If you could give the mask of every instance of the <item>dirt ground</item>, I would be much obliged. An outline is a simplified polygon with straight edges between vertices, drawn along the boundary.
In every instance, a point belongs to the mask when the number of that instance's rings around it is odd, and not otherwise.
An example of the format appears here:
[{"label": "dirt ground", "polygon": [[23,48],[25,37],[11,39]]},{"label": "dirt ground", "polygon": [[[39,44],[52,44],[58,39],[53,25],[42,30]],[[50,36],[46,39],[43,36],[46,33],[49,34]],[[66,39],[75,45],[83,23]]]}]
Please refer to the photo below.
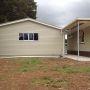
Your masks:
[{"label": "dirt ground", "polygon": [[0,90],[90,90],[90,62],[83,62],[75,61],[70,59],[56,58],[15,58],[11,59],[7,58],[9,59],[0,59]]}]

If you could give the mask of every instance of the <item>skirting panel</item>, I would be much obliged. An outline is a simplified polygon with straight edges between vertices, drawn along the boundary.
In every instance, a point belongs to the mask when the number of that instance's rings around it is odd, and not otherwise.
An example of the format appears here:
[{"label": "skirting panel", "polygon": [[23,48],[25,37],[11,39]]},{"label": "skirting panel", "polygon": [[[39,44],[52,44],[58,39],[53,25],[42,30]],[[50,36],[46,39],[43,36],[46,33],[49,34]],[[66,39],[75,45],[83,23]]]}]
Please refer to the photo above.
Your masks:
[{"label": "skirting panel", "polygon": [[[85,56],[90,57],[90,52],[88,51],[80,51],[80,56]],[[74,51],[68,50],[67,53],[70,54],[77,55],[78,53],[78,51]]]}]

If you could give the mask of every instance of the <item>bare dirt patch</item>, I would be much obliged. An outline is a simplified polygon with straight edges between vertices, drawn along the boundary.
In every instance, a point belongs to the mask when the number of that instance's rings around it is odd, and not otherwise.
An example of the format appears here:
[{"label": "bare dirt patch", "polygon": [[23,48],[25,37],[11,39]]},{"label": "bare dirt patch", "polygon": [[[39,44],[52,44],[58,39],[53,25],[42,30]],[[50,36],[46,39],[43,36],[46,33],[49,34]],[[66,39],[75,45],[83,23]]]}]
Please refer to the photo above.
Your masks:
[{"label": "bare dirt patch", "polygon": [[0,90],[90,90],[90,62],[83,62],[75,61],[70,59],[54,58],[14,58],[12,59],[0,59]]}]

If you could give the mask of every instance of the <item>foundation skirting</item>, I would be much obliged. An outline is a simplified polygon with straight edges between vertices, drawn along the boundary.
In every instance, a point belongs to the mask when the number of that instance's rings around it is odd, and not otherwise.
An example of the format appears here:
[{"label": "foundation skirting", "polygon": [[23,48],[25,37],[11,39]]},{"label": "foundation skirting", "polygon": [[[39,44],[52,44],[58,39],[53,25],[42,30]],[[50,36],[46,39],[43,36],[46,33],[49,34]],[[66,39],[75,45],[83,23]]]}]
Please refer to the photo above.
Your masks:
[{"label": "foundation skirting", "polygon": [[[90,51],[80,51],[80,56],[85,56],[90,57]],[[70,54],[77,55],[78,53],[78,51],[74,51],[68,50],[67,53]]]}]

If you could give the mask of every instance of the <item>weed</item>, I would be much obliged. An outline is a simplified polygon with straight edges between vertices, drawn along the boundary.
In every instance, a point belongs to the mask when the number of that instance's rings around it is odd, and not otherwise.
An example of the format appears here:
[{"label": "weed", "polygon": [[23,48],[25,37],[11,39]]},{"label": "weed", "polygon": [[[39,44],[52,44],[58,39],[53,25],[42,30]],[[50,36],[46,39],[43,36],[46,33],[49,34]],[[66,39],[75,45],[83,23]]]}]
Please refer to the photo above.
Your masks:
[{"label": "weed", "polygon": [[45,76],[47,77],[37,78],[32,79],[32,83],[35,85],[43,85],[49,87],[59,88],[63,87],[66,88],[68,84],[68,81],[64,79],[57,79],[49,77]]},{"label": "weed", "polygon": [[23,60],[20,60],[19,64],[20,62],[20,67],[17,69],[22,72],[26,72],[31,71],[38,70],[39,67],[37,66],[41,64],[41,61],[37,58],[27,58]]},{"label": "weed", "polygon": [[55,67],[51,70],[56,71],[63,73],[90,73],[90,67],[80,67],[68,66],[61,67],[57,66],[58,67]]}]

